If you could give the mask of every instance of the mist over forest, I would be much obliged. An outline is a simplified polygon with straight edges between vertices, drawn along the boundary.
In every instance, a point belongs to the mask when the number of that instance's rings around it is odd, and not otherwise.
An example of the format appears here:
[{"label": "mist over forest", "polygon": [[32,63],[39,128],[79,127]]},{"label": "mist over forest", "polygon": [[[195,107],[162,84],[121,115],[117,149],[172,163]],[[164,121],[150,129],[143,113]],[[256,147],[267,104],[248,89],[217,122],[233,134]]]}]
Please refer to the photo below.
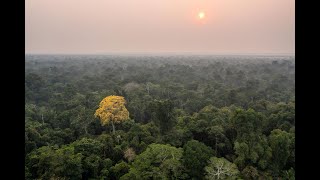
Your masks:
[{"label": "mist over forest", "polygon": [[[25,58],[25,171],[26,179],[147,179],[295,179],[295,56],[243,55],[239,56],[187,55],[37,55],[27,54]],[[94,115],[102,104],[103,99],[110,96],[123,97],[125,101],[120,110],[127,110],[129,117],[115,121]]]}]

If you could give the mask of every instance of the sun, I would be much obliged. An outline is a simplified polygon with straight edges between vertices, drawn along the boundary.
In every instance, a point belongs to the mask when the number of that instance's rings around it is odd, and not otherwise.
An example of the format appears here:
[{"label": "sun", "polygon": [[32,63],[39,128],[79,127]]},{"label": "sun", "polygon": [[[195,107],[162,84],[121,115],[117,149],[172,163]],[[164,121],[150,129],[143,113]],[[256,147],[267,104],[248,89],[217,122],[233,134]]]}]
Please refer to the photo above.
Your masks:
[{"label": "sun", "polygon": [[199,20],[200,19],[204,19],[205,17],[205,13],[201,11],[201,12],[198,13]]}]

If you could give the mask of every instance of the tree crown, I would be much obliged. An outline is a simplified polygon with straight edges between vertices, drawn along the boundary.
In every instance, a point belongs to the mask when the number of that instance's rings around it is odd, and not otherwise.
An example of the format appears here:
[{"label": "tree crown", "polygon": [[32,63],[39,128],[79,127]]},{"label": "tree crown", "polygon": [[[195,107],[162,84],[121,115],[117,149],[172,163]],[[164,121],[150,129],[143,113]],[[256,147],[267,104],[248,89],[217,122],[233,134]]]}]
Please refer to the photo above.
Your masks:
[{"label": "tree crown", "polygon": [[113,123],[119,123],[128,119],[129,119],[129,113],[125,106],[126,101],[125,101],[124,97],[111,95],[112,96],[108,96],[101,101],[98,108],[95,113],[95,117],[99,117],[103,126],[104,125],[108,124],[111,121],[113,121]]}]

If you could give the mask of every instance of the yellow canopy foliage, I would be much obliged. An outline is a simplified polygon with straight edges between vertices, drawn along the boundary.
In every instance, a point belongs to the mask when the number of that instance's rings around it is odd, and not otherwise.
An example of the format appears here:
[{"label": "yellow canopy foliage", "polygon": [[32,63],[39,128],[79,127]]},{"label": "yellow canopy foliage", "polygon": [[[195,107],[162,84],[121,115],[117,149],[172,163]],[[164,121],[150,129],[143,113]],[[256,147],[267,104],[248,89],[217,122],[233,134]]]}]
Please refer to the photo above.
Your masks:
[{"label": "yellow canopy foliage", "polygon": [[121,122],[129,119],[129,113],[125,106],[126,101],[125,101],[124,97],[111,95],[112,96],[108,96],[101,101],[98,108],[95,113],[95,117],[99,117],[101,121],[102,125],[106,125],[110,123],[119,123]]}]

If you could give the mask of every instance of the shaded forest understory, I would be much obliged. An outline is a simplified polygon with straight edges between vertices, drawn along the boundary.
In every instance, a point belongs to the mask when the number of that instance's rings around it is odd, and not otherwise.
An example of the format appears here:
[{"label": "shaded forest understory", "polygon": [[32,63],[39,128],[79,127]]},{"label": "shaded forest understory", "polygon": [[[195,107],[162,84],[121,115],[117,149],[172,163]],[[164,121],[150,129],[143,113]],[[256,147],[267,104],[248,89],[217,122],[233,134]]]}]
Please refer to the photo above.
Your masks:
[{"label": "shaded forest understory", "polygon": [[[25,84],[25,179],[120,179],[124,180],[159,179],[294,179],[295,165],[295,57],[243,56],[127,56],[74,56],[26,55]],[[110,95],[124,96],[126,103],[126,107],[129,112],[129,119],[115,125],[115,132],[113,135],[111,123],[103,126],[94,115],[101,100]]]}]

